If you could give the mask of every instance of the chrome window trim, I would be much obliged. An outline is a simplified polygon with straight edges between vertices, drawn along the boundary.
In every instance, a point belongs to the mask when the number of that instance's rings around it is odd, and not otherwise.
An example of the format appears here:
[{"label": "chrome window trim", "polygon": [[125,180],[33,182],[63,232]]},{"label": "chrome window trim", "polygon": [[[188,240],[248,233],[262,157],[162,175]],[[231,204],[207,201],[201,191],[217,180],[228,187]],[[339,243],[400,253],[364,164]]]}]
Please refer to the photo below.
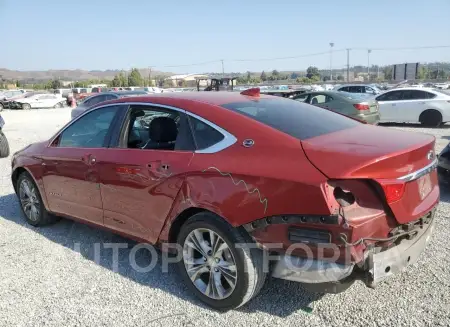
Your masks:
[{"label": "chrome window trim", "polygon": [[436,157],[431,163],[424,167],[416,171],[403,176],[397,179],[406,182],[413,181],[429,173],[435,169],[438,165],[438,160]]},{"label": "chrome window trim", "polygon": [[220,142],[216,143],[209,147],[201,150],[194,151],[194,153],[209,154],[216,153],[225,149],[229,147],[237,142],[237,138],[232,134],[210,121],[204,118],[183,109],[167,105],[160,104],[151,102],[121,102],[117,103],[113,103],[100,106],[92,109],[88,109],[78,116],[73,119],[70,123],[53,138],[49,144],[52,144],[55,138],[57,138],[66,129],[74,123],[79,119],[89,112],[110,106],[121,105],[129,106],[132,105],[140,105],[158,107],[180,112],[197,119],[203,122],[211,127],[223,135],[224,137]]}]

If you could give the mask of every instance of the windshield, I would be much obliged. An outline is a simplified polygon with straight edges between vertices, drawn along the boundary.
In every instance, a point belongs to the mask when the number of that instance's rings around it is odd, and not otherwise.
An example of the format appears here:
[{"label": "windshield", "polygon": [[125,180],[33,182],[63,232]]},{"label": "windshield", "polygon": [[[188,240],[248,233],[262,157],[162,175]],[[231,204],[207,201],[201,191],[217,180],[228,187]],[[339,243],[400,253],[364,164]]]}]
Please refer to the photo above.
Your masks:
[{"label": "windshield", "polygon": [[328,110],[288,99],[278,98],[276,99],[262,99],[250,101],[230,103],[222,105],[222,107],[232,110],[301,140],[303,140],[357,126],[361,123]]}]

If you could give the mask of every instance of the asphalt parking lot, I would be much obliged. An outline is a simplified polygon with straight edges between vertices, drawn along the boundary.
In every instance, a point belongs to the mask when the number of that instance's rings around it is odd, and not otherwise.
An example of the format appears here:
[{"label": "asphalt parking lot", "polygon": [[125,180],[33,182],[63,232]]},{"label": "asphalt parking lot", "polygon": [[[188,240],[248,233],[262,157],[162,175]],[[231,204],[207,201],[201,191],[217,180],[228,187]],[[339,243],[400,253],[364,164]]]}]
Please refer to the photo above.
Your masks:
[{"label": "asphalt parking lot", "polygon": [[[10,159],[0,159],[1,188],[0,199],[0,326],[236,326],[365,326],[450,326],[450,192],[442,188],[441,203],[438,212],[436,229],[431,242],[418,262],[403,273],[394,277],[373,290],[367,288],[358,282],[345,292],[337,295],[309,293],[298,284],[270,278],[259,296],[243,308],[225,313],[212,312],[188,292],[173,269],[163,274],[159,261],[155,269],[148,273],[139,273],[132,269],[128,260],[129,250],[125,249],[120,250],[118,267],[113,266],[112,251],[107,249],[102,250],[100,258],[93,258],[94,243],[127,243],[127,240],[113,234],[66,220],[44,228],[34,228],[24,223],[10,180]],[[6,122],[4,131],[9,140],[12,153],[32,142],[44,140],[52,135],[70,119],[70,108],[59,109],[1,112]],[[438,129],[427,129],[416,126],[389,125],[385,128],[397,128],[436,135],[437,140],[436,151],[440,151],[450,140],[450,124]],[[139,252],[136,260],[144,267],[151,259],[148,252]]]}]

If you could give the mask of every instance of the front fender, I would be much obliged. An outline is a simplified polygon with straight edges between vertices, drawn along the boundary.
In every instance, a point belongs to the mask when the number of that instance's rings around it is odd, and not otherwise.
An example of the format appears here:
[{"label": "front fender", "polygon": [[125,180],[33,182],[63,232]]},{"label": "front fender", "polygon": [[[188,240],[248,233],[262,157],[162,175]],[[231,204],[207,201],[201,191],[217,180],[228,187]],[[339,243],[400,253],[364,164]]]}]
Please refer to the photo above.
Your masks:
[{"label": "front fender", "polygon": [[43,179],[44,170],[45,166],[42,165],[43,162],[39,158],[31,156],[18,155],[13,157],[12,162],[12,169],[11,180],[15,191],[17,192],[16,184],[19,174],[25,171],[28,172],[33,179],[38,188],[43,202],[46,209],[48,210],[48,203],[44,186]]}]

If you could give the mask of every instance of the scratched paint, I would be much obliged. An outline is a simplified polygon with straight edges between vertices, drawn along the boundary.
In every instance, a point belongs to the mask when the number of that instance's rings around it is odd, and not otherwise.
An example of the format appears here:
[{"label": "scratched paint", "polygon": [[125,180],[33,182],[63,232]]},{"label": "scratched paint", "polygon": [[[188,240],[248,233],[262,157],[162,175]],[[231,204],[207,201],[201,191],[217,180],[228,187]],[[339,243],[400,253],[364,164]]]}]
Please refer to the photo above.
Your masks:
[{"label": "scratched paint", "polygon": [[237,186],[242,183],[245,186],[247,193],[251,194],[256,193],[258,194],[259,199],[260,203],[264,205],[264,213],[266,213],[268,204],[268,199],[262,197],[261,193],[258,188],[250,189],[246,182],[243,179],[236,181],[230,173],[224,173],[219,169],[215,167],[209,167],[205,169],[201,172],[205,172],[209,170],[215,170],[221,174],[223,176],[227,176],[231,178],[233,185]]}]

